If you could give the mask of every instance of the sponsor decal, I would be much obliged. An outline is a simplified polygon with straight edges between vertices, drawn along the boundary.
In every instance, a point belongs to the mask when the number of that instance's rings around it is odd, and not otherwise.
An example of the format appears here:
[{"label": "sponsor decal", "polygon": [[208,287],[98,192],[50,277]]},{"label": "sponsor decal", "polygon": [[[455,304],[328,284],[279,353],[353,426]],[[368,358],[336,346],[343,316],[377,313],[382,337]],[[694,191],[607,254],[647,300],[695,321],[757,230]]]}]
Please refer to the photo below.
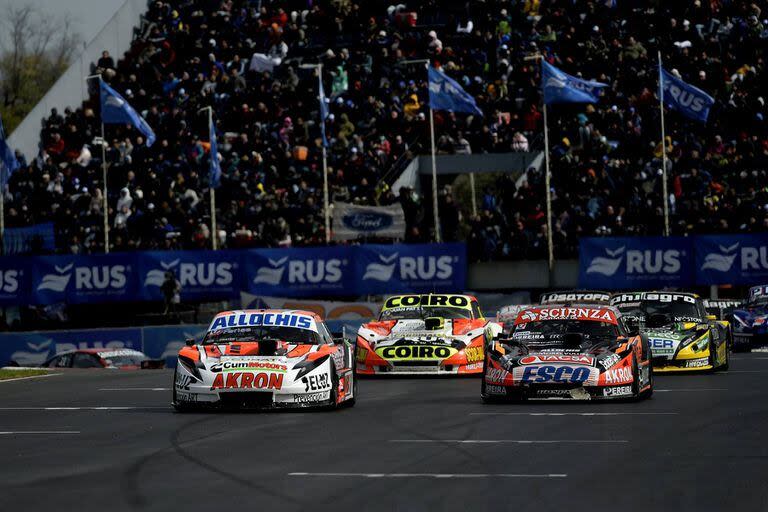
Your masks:
[{"label": "sponsor decal", "polygon": [[368,356],[368,350],[364,348],[358,347],[357,346],[356,353],[356,358],[359,363],[364,363],[366,360]]},{"label": "sponsor decal", "polygon": [[303,383],[305,387],[304,392],[326,390],[331,387],[330,376],[326,373],[321,373],[321,374],[306,376],[301,378],[301,382]]},{"label": "sponsor decal", "polygon": [[561,389],[555,389],[539,388],[533,391],[537,397],[571,397],[571,390]]},{"label": "sponsor decal", "polygon": [[695,368],[704,367],[709,365],[709,361],[708,358],[700,358],[698,359],[688,360],[685,364],[687,368]]},{"label": "sponsor decal", "polygon": [[624,293],[614,296],[611,300],[611,304],[615,305],[619,304],[623,305],[627,305],[626,303],[638,302],[643,300],[648,301],[669,303],[674,302],[685,302],[695,304],[697,299],[692,294],[669,293],[660,293],[654,292],[648,293],[642,292],[640,293]]},{"label": "sponsor decal", "polygon": [[182,402],[198,402],[198,394],[194,393],[177,392],[176,395],[176,400]]},{"label": "sponsor decal", "polygon": [[414,345],[416,346],[404,345],[406,346],[391,346],[376,349],[376,353],[382,357],[389,360],[433,359],[444,359],[450,357],[459,351],[455,348],[444,346]]},{"label": "sponsor decal", "polygon": [[293,401],[297,403],[315,403],[323,401],[328,400],[330,396],[330,391],[320,391],[322,392],[317,392],[302,394],[292,394]]},{"label": "sponsor decal", "polygon": [[485,378],[487,382],[502,382],[509,377],[510,373],[504,369],[496,368],[490,368],[486,370]]},{"label": "sponsor decal", "polygon": [[262,373],[240,372],[233,372],[226,375],[222,373],[217,374],[212,385],[211,390],[222,389],[265,389],[269,390],[276,389],[282,389],[284,374],[260,372]]},{"label": "sponsor decal", "polygon": [[520,313],[515,323],[516,325],[533,321],[539,321],[565,319],[599,321],[613,323],[617,323],[615,315],[611,310],[602,308],[570,307],[563,307],[559,308],[534,308],[525,310]]},{"label": "sponsor decal", "polygon": [[632,395],[632,390],[631,386],[617,386],[615,387],[609,387],[603,389],[603,396],[607,397],[628,396]]},{"label": "sponsor decal", "polygon": [[600,360],[599,359],[599,363],[604,367],[602,368],[607,369],[611,367],[615,364],[620,360],[620,357],[616,354],[611,354],[611,355]]},{"label": "sponsor decal", "polygon": [[384,309],[389,309],[399,307],[409,307],[420,306],[425,307],[444,306],[448,306],[460,308],[466,308],[470,307],[470,301],[468,297],[460,295],[428,294],[430,295],[416,295],[394,296],[387,299],[384,305]]},{"label": "sponsor decal", "polygon": [[592,292],[574,292],[562,293],[554,292],[552,293],[546,293],[541,296],[540,301],[541,304],[554,304],[567,302],[571,303],[584,302],[588,301],[593,302],[603,302],[607,304],[610,299],[610,295],[606,293]]},{"label": "sponsor decal", "polygon": [[288,370],[286,365],[267,361],[244,361],[240,362],[234,361],[227,361],[212,364],[209,368],[211,372],[231,372],[240,370],[259,371],[266,371],[278,373],[284,373]]},{"label": "sponsor decal", "polygon": [[160,268],[151,270],[146,274],[144,282],[145,287],[153,286],[158,287],[162,286],[167,271],[173,271],[177,276],[182,287],[193,287],[230,286],[233,281],[233,270],[237,265],[231,262],[181,262],[180,257],[169,262],[159,261]]},{"label": "sponsor decal", "polygon": [[289,327],[317,331],[317,327],[314,319],[310,316],[286,313],[233,313],[215,317],[208,331],[214,331],[227,328],[259,326]]},{"label": "sponsor decal", "polygon": [[175,383],[175,387],[178,389],[188,390],[190,384],[196,380],[196,379],[188,375],[182,374],[176,371]]},{"label": "sponsor decal", "polygon": [[466,357],[468,363],[474,363],[482,360],[484,356],[482,347],[468,347],[464,349]]},{"label": "sponsor decal", "polygon": [[673,354],[675,350],[676,341],[671,339],[665,338],[649,338],[649,346],[651,350],[654,355],[666,355]]},{"label": "sponsor decal", "polygon": [[260,267],[256,270],[256,276],[253,280],[253,284],[264,284],[272,286],[277,286],[282,282],[287,270],[287,283],[296,285],[315,284],[335,284],[341,282],[343,275],[342,268],[348,264],[347,260],[338,258],[324,259],[296,259],[290,260],[288,256],[278,259],[267,258],[269,265]]},{"label": "sponsor decal", "polygon": [[582,366],[576,367],[561,365],[562,366],[545,365],[541,366],[528,366],[524,368],[520,382],[539,383],[551,382],[558,383],[584,383],[590,376],[590,368]]},{"label": "sponsor decal", "polygon": [[469,371],[478,370],[482,368],[482,362],[478,362],[478,363],[469,364],[465,366],[465,370]]},{"label": "sponsor decal", "polygon": [[615,368],[605,371],[605,382],[608,384],[620,384],[631,383],[633,380],[632,371],[630,367],[621,367],[619,368]]},{"label": "sponsor decal", "polygon": [[486,392],[486,394],[490,394],[505,395],[506,393],[506,388],[502,386],[494,385],[490,384],[486,384],[485,388]]},{"label": "sponsor decal", "polygon": [[453,279],[454,266],[458,266],[460,258],[456,256],[445,255],[439,256],[426,255],[422,256],[407,256],[396,252],[387,256],[377,253],[378,261],[373,261],[367,264],[362,279],[363,281],[370,280],[382,282],[388,282],[399,278],[401,282],[416,281],[444,281]]},{"label": "sponsor decal", "polygon": [[584,355],[545,355],[541,354],[541,355],[526,356],[520,359],[519,363],[523,365],[546,363],[562,362],[571,363],[577,363],[591,365],[595,361],[592,357]]}]

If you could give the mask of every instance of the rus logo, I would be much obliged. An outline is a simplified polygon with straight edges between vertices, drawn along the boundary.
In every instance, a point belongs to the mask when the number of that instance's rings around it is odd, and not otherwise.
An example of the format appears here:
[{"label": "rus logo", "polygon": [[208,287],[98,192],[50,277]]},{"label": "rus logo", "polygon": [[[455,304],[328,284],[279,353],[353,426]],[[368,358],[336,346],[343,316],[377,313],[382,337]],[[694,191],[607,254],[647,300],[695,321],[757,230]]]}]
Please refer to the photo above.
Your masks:
[{"label": "rus logo", "polygon": [[287,269],[287,284],[331,284],[338,283],[343,277],[342,268],[348,261],[335,258],[326,260],[322,259],[290,260],[287,256],[278,260],[268,259],[269,266],[262,266],[257,270],[254,284],[264,284],[275,286],[283,282]]},{"label": "rus logo", "polygon": [[372,262],[367,265],[362,280],[371,280],[383,282],[389,281],[396,276],[402,281],[420,281],[443,280],[451,279],[454,273],[454,265],[459,262],[457,257],[447,255],[439,256],[399,256],[399,253],[394,253],[388,256],[378,254],[379,262]]}]

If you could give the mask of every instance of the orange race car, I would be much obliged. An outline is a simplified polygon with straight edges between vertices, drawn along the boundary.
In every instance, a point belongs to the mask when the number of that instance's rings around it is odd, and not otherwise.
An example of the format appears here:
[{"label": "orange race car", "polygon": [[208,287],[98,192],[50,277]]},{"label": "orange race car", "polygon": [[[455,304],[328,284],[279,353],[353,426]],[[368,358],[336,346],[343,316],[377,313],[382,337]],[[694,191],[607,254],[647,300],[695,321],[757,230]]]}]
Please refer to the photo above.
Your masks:
[{"label": "orange race car", "polygon": [[320,317],[316,313],[293,310],[239,310],[219,313],[213,320],[203,340],[199,344],[191,340],[179,351],[177,368],[174,373],[173,406],[182,411],[205,406],[224,406],[259,409],[324,406],[331,407],[354,405],[357,393],[352,344],[342,339],[334,340]]},{"label": "orange race car", "polygon": [[495,340],[488,345],[485,352],[481,397],[486,402],[533,399],[611,399],[648,398],[653,392],[652,369],[648,341],[643,335],[629,336],[624,330],[618,310],[609,306],[578,305],[574,306],[537,306],[519,311],[510,338]]},{"label": "orange race car", "polygon": [[484,318],[476,298],[468,295],[428,294],[424,295],[398,295],[387,298],[380,313],[378,320],[364,324],[359,329],[357,339],[357,373],[365,375],[422,374],[440,375],[479,374],[482,370],[483,346],[501,332],[501,326]]}]

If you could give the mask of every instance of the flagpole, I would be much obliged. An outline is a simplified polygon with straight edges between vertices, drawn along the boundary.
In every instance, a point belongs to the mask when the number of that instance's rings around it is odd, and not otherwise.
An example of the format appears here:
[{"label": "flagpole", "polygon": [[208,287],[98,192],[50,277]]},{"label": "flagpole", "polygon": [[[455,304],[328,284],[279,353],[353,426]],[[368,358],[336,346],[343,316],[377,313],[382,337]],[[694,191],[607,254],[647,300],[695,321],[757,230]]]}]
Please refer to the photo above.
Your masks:
[{"label": "flagpole", "polygon": [[101,124],[101,137],[102,141],[101,145],[102,151],[102,159],[103,197],[103,208],[104,212],[103,217],[104,233],[105,253],[109,253],[109,226],[108,219],[107,178],[106,147],[105,149],[106,142],[105,137],[105,127],[103,121]]},{"label": "flagpole", "polygon": [[549,286],[553,286],[554,257],[552,230],[552,213],[551,196],[550,173],[549,141],[548,132],[548,115],[547,104],[543,103],[544,134],[545,156],[545,177],[546,199],[547,221],[547,231],[548,263]]},{"label": "flagpole", "polygon": [[430,118],[431,150],[432,176],[432,187],[433,211],[435,231],[435,239],[436,243],[441,243],[442,239],[441,234],[441,229],[439,217],[438,200],[438,192],[436,166],[436,157],[433,110],[431,104],[429,110]]},{"label": "flagpole", "polygon": [[473,216],[477,216],[476,188],[475,181],[474,173],[470,171],[469,176],[471,195],[471,203]]},{"label": "flagpole", "polygon": [[664,94],[663,86],[662,61],[661,51],[658,51],[659,75],[659,80],[660,84],[659,91],[659,100],[661,131],[662,153],[663,205],[664,223],[664,237],[670,236],[669,215],[669,204],[667,177],[667,158],[666,145],[665,124],[663,98]]},{"label": "flagpole", "polygon": [[[330,244],[331,239],[330,216],[329,190],[327,160],[327,150],[325,142],[323,140],[322,149],[323,185],[323,201],[324,217],[325,239],[327,245]],[[317,66],[319,83],[322,84],[322,74],[323,64],[318,62]],[[322,96],[318,95],[319,101],[324,103],[325,99],[324,94]],[[323,105],[320,106],[321,117],[322,117]],[[325,119],[321,119],[324,128]]]},{"label": "flagpole", "polygon": [[[210,181],[210,163],[209,166],[209,191],[211,215],[211,234],[212,250],[218,250],[218,236],[216,212],[215,193],[215,189]],[[198,113],[204,110],[208,111],[208,118],[209,144],[213,143],[210,139],[212,136],[215,137],[215,130],[211,134],[212,118],[213,108],[210,106],[198,110]],[[209,158],[213,158],[212,154],[209,149]]]}]

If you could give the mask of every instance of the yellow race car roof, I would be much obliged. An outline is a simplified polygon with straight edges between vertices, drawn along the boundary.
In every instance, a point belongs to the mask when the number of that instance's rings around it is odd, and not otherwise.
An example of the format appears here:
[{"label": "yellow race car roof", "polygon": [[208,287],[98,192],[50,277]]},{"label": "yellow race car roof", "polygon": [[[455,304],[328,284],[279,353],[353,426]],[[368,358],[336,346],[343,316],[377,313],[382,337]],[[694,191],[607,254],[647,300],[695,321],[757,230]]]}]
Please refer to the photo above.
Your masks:
[{"label": "yellow race car roof", "polygon": [[408,295],[396,295],[387,298],[382,307],[382,311],[396,308],[409,307],[451,307],[471,310],[471,306],[475,298],[469,295],[449,294],[410,294]]}]

